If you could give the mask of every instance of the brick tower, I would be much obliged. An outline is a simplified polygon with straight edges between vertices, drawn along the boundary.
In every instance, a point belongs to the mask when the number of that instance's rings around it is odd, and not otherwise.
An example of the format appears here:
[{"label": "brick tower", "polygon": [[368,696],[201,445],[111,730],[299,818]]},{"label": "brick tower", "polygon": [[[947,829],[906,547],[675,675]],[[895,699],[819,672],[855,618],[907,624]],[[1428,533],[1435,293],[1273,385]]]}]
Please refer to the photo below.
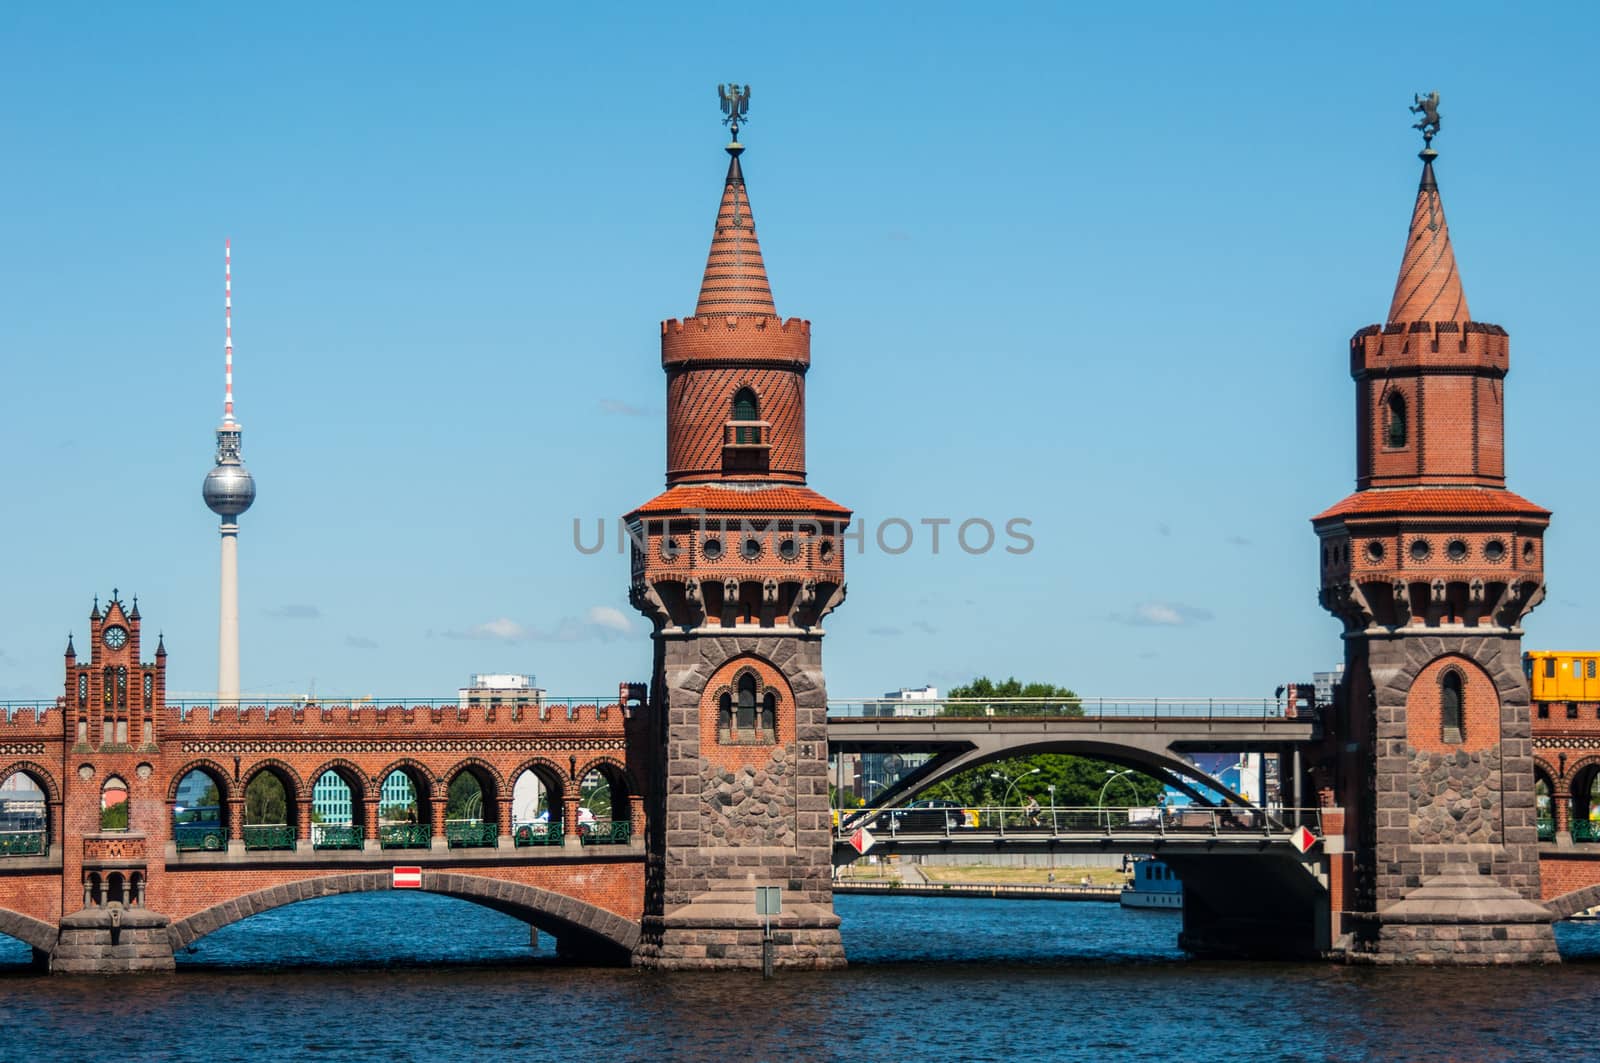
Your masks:
[{"label": "brick tower", "polygon": [[1521,667],[1521,620],[1544,596],[1542,535],[1551,514],[1505,488],[1503,383],[1508,369],[1508,333],[1470,318],[1436,181],[1429,127],[1421,179],[1387,322],[1357,331],[1350,344],[1351,371],[1356,383],[1356,492],[1312,519],[1321,547],[1321,602],[1344,623],[1345,669],[1319,783],[1346,812],[1345,853],[1334,856],[1334,924],[1353,956],[1381,962],[1477,963],[1555,960],[1549,914],[1540,905],[1529,693]]},{"label": "brick tower", "polygon": [[167,938],[167,918],[145,907],[146,895],[158,896],[165,867],[162,847],[168,814],[163,775],[158,773],[161,718],[164,713],[167,654],[159,639],[153,662],[141,662],[141,620],[136,597],[129,609],[114,592],[103,613],[97,598],[89,619],[89,661],[80,662],[70,639],[66,654],[63,723],[71,770],[63,772],[62,865],[61,935],[51,966],[56,971],[74,973],[172,969],[173,957]]},{"label": "brick tower", "polygon": [[650,696],[654,769],[650,801],[646,911],[639,963],[663,967],[751,967],[761,965],[763,922],[755,913],[755,886],[782,888],[783,915],[772,921],[777,965],[830,968],[844,963],[832,902],[825,689],[821,658],[822,620],[845,596],[841,542],[850,512],[806,487],[804,381],[810,360],[810,322],[777,316],[757,238],[741,165],[735,102],[731,156],[697,306],[692,317],[662,322],[662,364],[667,376],[667,490],[627,516],[633,536],[631,602],[653,622],[654,660]]}]

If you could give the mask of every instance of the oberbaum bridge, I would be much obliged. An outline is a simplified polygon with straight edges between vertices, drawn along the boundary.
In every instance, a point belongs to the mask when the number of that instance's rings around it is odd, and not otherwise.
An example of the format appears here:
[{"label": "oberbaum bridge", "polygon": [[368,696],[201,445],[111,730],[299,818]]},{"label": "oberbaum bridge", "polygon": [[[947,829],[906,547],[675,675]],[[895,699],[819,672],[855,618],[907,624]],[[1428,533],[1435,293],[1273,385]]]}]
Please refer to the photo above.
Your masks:
[{"label": "oberbaum bridge", "polygon": [[[1521,659],[1522,618],[1545,597],[1542,537],[1551,513],[1505,488],[1502,385],[1509,367],[1507,331],[1470,317],[1434,174],[1437,96],[1418,104],[1426,150],[1403,257],[1387,317],[1351,338],[1357,490],[1315,517],[1323,607],[1342,622],[1346,669],[1331,706],[1318,706],[1302,684],[1260,703],[1181,701],[996,702],[926,718],[828,701],[822,662],[823,620],[845,599],[843,540],[852,513],[806,485],[804,381],[810,365],[810,322],[777,315],[758,243],[737,139],[749,89],[720,89],[734,142],[695,312],[660,325],[667,412],[666,490],[631,511],[631,603],[653,623],[651,682],[621,684],[614,704],[492,696],[470,702],[242,702],[238,691],[237,520],[255,498],[232,412],[230,327],[228,404],[204,498],[223,519],[219,696],[213,703],[168,702],[166,647],[147,658],[137,602],[95,600],[84,658],[68,640],[61,696],[0,713],[0,779],[22,774],[44,800],[33,828],[0,834],[0,931],[22,940],[54,972],[171,970],[177,950],[250,915],[310,898],[411,886],[504,911],[555,937],[559,953],[575,960],[669,968],[756,968],[767,940],[779,967],[834,968],[846,962],[832,901],[832,870],[873,838],[879,852],[1157,853],[1185,884],[1181,945],[1201,955],[1321,957],[1357,962],[1455,964],[1559,962],[1551,924],[1600,902],[1600,847],[1540,828],[1537,782],[1560,798],[1600,762],[1600,722],[1534,720]],[[935,783],[1000,758],[1047,752],[1085,754],[1137,769],[1194,795],[1189,812],[1142,822],[1125,810],[1053,809],[1035,825],[1018,815],[987,816],[975,827],[915,830],[889,813]],[[923,764],[866,807],[834,816],[829,804],[829,756],[859,752],[924,753]],[[1201,751],[1255,751],[1277,764],[1283,807],[1254,805],[1191,763]],[[331,773],[349,789],[353,813],[345,826],[314,825],[312,786]],[[283,823],[252,823],[245,791],[264,772],[283,788]],[[180,783],[197,771],[216,792],[212,826],[186,825]],[[547,824],[513,823],[512,790],[532,772],[552,811]],[[476,821],[446,822],[447,794],[468,773],[483,797]],[[388,823],[382,793],[397,772],[416,794],[413,822]],[[586,822],[579,804],[582,781],[599,775],[610,788],[610,821]],[[781,914],[757,914],[757,886],[781,889]]]}]

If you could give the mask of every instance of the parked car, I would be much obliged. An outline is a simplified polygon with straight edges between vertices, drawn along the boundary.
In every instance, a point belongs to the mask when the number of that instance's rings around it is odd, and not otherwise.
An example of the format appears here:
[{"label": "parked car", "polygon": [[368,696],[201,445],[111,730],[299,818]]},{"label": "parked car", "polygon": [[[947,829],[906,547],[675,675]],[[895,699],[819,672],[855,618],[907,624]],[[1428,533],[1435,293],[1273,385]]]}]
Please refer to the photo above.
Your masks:
[{"label": "parked car", "polygon": [[942,832],[975,826],[973,814],[956,802],[943,799],[925,799],[910,804],[889,814],[886,818],[891,821],[896,832]]}]

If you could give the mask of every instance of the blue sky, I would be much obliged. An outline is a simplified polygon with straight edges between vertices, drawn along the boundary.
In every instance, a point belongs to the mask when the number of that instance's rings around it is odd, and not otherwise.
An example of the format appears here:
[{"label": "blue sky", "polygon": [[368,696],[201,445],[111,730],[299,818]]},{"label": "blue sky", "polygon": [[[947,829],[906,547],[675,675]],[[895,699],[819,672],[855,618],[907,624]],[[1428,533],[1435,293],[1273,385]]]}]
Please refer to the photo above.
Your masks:
[{"label": "blue sky", "polygon": [[[647,629],[626,604],[626,557],[573,549],[573,520],[613,519],[661,489],[665,423],[657,322],[692,312],[726,162],[712,86],[732,78],[755,86],[744,166],[779,311],[813,320],[809,462],[812,485],[856,510],[870,532],[828,636],[829,689],[840,697],[999,673],[1069,684],[1090,695],[1257,695],[1340,659],[1339,626],[1316,606],[1317,546],[1306,518],[1351,490],[1354,458],[1347,338],[1387,309],[1418,176],[1411,93],[1442,92],[1439,176],[1471,308],[1513,334],[1507,413],[1511,486],[1556,512],[1548,544],[1550,598],[1528,621],[1531,647],[1600,645],[1591,426],[1600,373],[1593,356],[1595,12],[1589,7],[1291,5],[809,6],[803,11],[614,5],[590,19],[573,6],[257,5],[0,7],[0,489],[6,505],[0,699],[55,694],[65,634],[84,631],[93,594],[138,592],[147,625],[165,631],[176,692],[215,686],[217,523],[199,499],[221,405],[222,239],[233,239],[238,413],[260,494],[241,531],[244,688],[262,694],[447,695],[473,671],[535,671],[554,694],[600,694],[649,673]],[[1029,554],[931,552],[926,526],[903,555],[878,551],[870,534],[891,517],[1031,521]]]}]

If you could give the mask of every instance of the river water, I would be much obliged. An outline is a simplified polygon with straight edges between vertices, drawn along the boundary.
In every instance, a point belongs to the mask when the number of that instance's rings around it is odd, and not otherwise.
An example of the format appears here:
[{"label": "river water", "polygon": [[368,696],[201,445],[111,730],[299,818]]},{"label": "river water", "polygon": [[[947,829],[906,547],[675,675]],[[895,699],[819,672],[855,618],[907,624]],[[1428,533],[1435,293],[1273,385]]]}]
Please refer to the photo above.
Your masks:
[{"label": "river water", "polygon": [[[837,898],[851,968],[828,974],[782,973],[769,984],[744,973],[691,975],[564,967],[555,962],[548,937],[531,951],[525,924],[467,903],[425,894],[373,893],[307,901],[256,916],[199,941],[174,975],[120,979],[40,977],[16,967],[0,978],[0,1047],[6,1060],[382,1060],[813,1060],[1143,1059],[1168,1061],[1591,1058],[1588,1026],[1600,988],[1600,925],[1562,924],[1557,933],[1568,964],[1550,969],[1426,971],[1354,968],[1323,964],[1224,964],[1186,960],[1173,946],[1179,919],[1174,913],[1128,911],[1107,903],[859,896]],[[0,961],[25,962],[28,951],[5,940]]]}]

